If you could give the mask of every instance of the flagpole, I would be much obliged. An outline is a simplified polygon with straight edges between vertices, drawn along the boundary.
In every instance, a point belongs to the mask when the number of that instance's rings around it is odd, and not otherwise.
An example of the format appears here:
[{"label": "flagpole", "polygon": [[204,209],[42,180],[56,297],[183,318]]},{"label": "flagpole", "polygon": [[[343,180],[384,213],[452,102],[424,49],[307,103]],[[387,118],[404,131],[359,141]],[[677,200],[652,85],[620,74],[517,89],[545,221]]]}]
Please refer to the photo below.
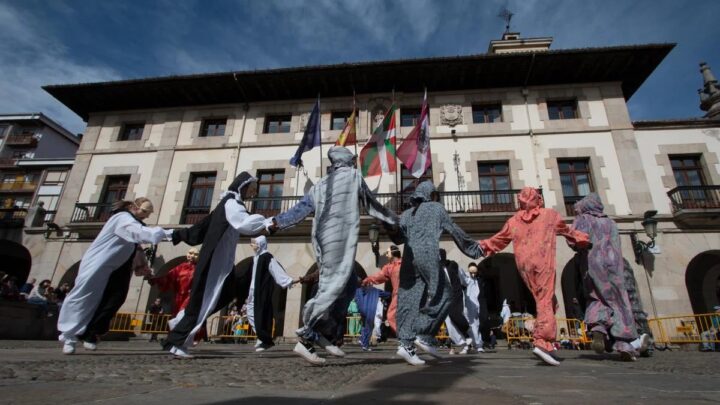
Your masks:
[{"label": "flagpole", "polygon": [[[397,138],[400,136],[396,136],[396,141],[394,157],[396,165],[396,172],[394,176],[395,181],[395,185],[396,197],[399,201],[398,208],[402,208],[402,198],[401,193],[400,180],[398,179],[400,171],[398,167],[397,146]],[[391,109],[395,104],[395,90],[393,86],[392,93],[392,102]],[[402,123],[400,122],[398,127],[396,124],[398,135],[402,135],[401,134]],[[397,111],[393,111],[393,114],[396,114]]]},{"label": "flagpole", "polygon": [[318,125],[320,133],[320,143],[319,147],[320,151],[320,178],[322,178],[323,174],[323,163],[322,142],[322,121],[321,117],[322,117],[320,109],[320,93],[318,93],[317,103],[318,107],[318,118],[317,116],[318,121],[317,125]]},{"label": "flagpole", "polygon": [[355,137],[354,148],[356,157],[358,154],[357,148],[358,138],[358,131],[359,111],[357,111],[355,90],[353,88],[353,111],[355,114],[355,118],[353,124],[354,125]]}]

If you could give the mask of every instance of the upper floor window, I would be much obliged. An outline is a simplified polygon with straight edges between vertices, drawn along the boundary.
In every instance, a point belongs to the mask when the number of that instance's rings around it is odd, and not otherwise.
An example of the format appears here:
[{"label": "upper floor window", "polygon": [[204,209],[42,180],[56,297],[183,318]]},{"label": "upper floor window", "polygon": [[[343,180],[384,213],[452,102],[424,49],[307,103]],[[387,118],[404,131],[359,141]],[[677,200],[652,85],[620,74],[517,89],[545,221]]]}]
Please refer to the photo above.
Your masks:
[{"label": "upper floor window", "polygon": [[341,111],[339,112],[332,112],[331,119],[331,125],[330,130],[340,130],[344,129],[346,123],[351,115],[351,111]]},{"label": "upper floor window", "polygon": [[289,114],[282,114],[280,115],[267,115],[265,118],[264,128],[263,133],[290,133],[291,115]]},{"label": "upper floor window", "polygon": [[67,175],[67,171],[63,170],[49,170],[46,174],[45,178],[42,185],[61,185],[65,182]]},{"label": "upper floor window", "polygon": [[509,166],[509,161],[499,161],[497,162],[478,162],[478,170],[481,211],[505,212],[514,211],[512,194],[508,191],[511,189]]},{"label": "upper floor window", "polygon": [[284,176],[285,172],[282,168],[277,170],[262,170],[257,172],[258,184],[258,191],[253,208],[254,212],[266,216],[271,215],[275,215],[280,212],[281,208],[284,184]]},{"label": "upper floor window", "polygon": [[686,155],[684,156],[670,156],[670,161],[677,186],[702,186],[706,184],[703,173],[703,169],[700,155]]},{"label": "upper floor window", "polygon": [[569,159],[565,160],[558,160],[559,171],[562,189],[567,215],[574,215],[574,211],[573,204],[585,196],[594,191],[590,169],[589,159]]},{"label": "upper floor window", "polygon": [[106,177],[99,203],[101,204],[95,209],[94,213],[90,213],[95,220],[103,222],[107,220],[110,216],[112,204],[120,200],[124,200],[128,189],[130,179],[130,175],[115,175]]},{"label": "upper floor window", "polygon": [[225,132],[227,120],[226,118],[215,118],[211,119],[207,119],[203,120],[201,129],[199,137],[212,137],[217,136],[221,137],[225,135]]},{"label": "upper floor window", "polygon": [[124,124],[121,129],[118,141],[128,141],[141,140],[143,135],[144,127],[144,123],[130,123],[128,124]]},{"label": "upper floor window", "polygon": [[200,222],[203,218],[209,214],[216,180],[216,172],[205,172],[201,173],[192,173],[189,182],[189,187],[181,221],[184,224],[194,224]]},{"label": "upper floor window", "polygon": [[573,119],[578,118],[577,107],[577,100],[573,99],[567,100],[551,100],[547,101],[548,116],[550,120],[554,120]]},{"label": "upper floor window", "polygon": [[421,112],[421,108],[401,108],[401,127],[411,127],[415,126],[420,118]]},{"label": "upper floor window", "polygon": [[480,104],[472,106],[472,113],[473,123],[489,123],[502,122],[502,109],[501,104],[497,103],[491,104]]}]

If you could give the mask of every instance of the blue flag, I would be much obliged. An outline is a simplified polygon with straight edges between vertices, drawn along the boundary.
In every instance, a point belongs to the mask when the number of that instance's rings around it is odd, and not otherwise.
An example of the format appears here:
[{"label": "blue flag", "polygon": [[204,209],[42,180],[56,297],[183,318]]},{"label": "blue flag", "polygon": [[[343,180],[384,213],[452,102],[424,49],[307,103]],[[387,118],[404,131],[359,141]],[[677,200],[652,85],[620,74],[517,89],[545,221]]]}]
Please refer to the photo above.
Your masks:
[{"label": "blue flag", "polygon": [[302,154],[316,147],[321,145],[320,109],[320,100],[318,99],[309,117],[307,125],[301,142],[294,156],[290,158],[290,165],[296,167],[303,166],[301,158]]}]

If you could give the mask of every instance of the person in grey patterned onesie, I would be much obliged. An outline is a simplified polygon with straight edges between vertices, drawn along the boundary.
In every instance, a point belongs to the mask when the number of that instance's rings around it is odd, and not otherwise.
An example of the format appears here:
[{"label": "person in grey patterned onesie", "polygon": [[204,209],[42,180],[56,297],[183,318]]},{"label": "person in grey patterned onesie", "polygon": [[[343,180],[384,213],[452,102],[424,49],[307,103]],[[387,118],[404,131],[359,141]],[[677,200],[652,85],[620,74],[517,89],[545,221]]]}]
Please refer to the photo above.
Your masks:
[{"label": "person in grey patterned onesie", "polygon": [[296,331],[299,341],[294,351],[312,364],[322,364],[326,360],[316,355],[313,345],[317,343],[335,356],[341,357],[345,354],[320,333],[324,329],[323,325],[333,318],[331,313],[337,302],[345,297],[348,290],[353,295],[356,288],[346,289],[354,270],[360,220],[360,206],[364,207],[370,215],[388,225],[396,227],[398,220],[397,215],[384,207],[377,201],[369,189],[355,166],[355,156],[346,147],[334,146],[327,152],[332,165],[327,175],[311,188],[301,201],[289,210],[272,219],[271,231],[286,229],[298,223],[310,214],[315,213],[312,229],[311,238],[319,269],[319,281],[317,295],[305,304],[302,315],[304,326]]},{"label": "person in grey patterned onesie", "polygon": [[477,259],[485,254],[477,242],[471,238],[454,223],[442,204],[437,201],[438,195],[431,181],[425,181],[417,186],[411,200],[413,207],[403,212],[397,232],[390,234],[396,244],[404,243],[403,263],[400,270],[397,321],[400,344],[397,354],[412,365],[419,365],[425,362],[416,355],[415,345],[436,358],[440,357],[434,347],[435,336],[449,312],[451,291],[450,286],[443,272],[443,266],[439,252],[439,241],[443,232],[449,233],[464,255]]}]

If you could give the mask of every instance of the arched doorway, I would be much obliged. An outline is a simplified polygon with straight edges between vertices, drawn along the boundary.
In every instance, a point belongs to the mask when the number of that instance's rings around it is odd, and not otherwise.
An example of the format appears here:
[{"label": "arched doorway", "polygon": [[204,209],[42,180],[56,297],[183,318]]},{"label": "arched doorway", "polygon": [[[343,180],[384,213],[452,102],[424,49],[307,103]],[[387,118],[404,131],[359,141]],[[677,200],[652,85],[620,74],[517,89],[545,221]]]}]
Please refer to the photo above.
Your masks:
[{"label": "arched doorway", "polygon": [[8,240],[0,240],[0,263],[2,263],[2,270],[8,275],[17,279],[17,284],[18,288],[26,282],[31,269],[32,261],[29,251],[21,244]]},{"label": "arched doorway", "polygon": [[714,312],[714,307],[720,304],[720,250],[711,250],[699,254],[692,259],[687,266],[685,278],[687,288],[693,312],[697,314]]},{"label": "arched doorway", "polygon": [[[300,308],[301,313],[306,302],[314,297],[317,291],[317,283],[309,284],[304,282],[302,285]],[[361,280],[367,277],[367,274],[363,267],[356,261],[354,270],[357,277]],[[306,277],[311,274],[317,271],[317,265],[315,262],[308,270],[305,274]],[[299,322],[298,327],[302,327],[302,316],[299,316]]]},{"label": "arched doorway", "polygon": [[564,267],[561,277],[561,286],[566,317],[568,318],[583,319],[588,302],[587,293],[584,288],[583,281],[587,268],[587,257],[575,255],[572,259],[570,259]]},{"label": "arched doorway", "polygon": [[77,277],[79,271],[80,261],[78,261],[65,271],[58,284],[60,286],[67,282],[71,289],[74,287],[75,280]]},{"label": "arched doorway", "polygon": [[[479,275],[483,285],[480,306],[481,325],[483,336],[489,336],[489,328],[502,324],[500,316],[503,300],[507,300],[513,312],[524,312],[536,314],[535,302],[530,292],[519,275],[513,254],[507,253],[499,253],[484,260],[478,264]],[[487,318],[487,322],[481,321]]]},{"label": "arched doorway", "polygon": [[[145,312],[149,312],[150,307],[157,298],[160,298],[164,314],[171,314],[173,311],[173,307],[176,293],[174,290],[170,290],[162,292],[160,290],[156,285],[152,285],[148,294],[148,299],[145,308]],[[178,256],[165,263],[157,272],[156,277],[161,277],[166,275],[171,270],[187,260],[186,256]]]}]

